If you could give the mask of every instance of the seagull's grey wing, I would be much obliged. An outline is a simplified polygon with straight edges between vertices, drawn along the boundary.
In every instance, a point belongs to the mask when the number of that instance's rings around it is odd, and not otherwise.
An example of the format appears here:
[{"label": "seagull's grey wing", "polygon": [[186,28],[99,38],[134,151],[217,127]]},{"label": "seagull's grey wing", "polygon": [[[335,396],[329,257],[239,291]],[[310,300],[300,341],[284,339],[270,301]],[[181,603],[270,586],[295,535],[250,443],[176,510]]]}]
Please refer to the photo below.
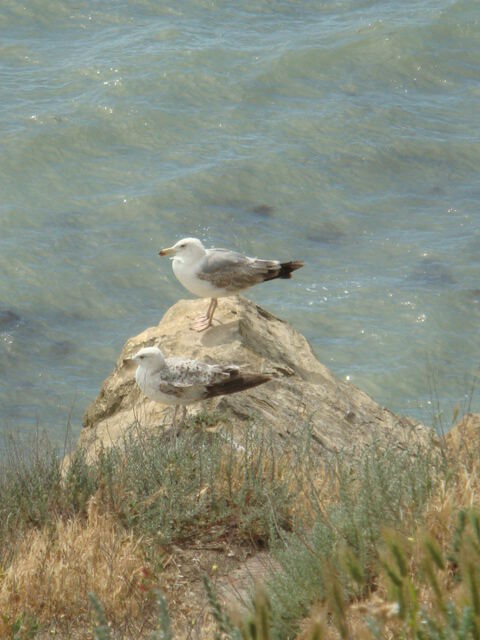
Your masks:
[{"label": "seagull's grey wing", "polygon": [[228,250],[215,248],[208,250],[196,274],[199,279],[211,282],[214,286],[234,292],[243,290],[263,281],[276,277],[281,269],[278,261],[256,259]]},{"label": "seagull's grey wing", "polygon": [[230,383],[239,377],[239,367],[233,366],[211,365],[193,360],[188,360],[180,358],[168,358],[166,362],[167,366],[155,376],[155,373],[151,378],[151,383],[156,390],[177,400],[177,404],[186,404],[210,397],[211,391],[226,383]]},{"label": "seagull's grey wing", "polygon": [[193,387],[190,385],[181,385],[177,383],[173,383],[167,382],[163,380],[159,380],[157,384],[154,385],[157,390],[166,395],[172,396],[172,398],[176,398],[180,399],[184,397],[189,391]]},{"label": "seagull's grey wing", "polygon": [[[240,392],[262,384],[270,380],[270,376],[261,374],[241,374],[238,366],[209,365],[195,361],[187,361],[173,358],[166,361],[171,363],[169,368],[172,379],[167,381],[162,371],[162,378],[156,386],[159,391],[176,398],[178,404],[186,404],[208,398]],[[188,372],[178,373],[185,364]],[[174,367],[171,360],[177,360]],[[196,370],[200,364],[201,371]]]},{"label": "seagull's grey wing", "polygon": [[201,385],[205,386],[222,382],[239,374],[239,367],[232,365],[213,365],[195,360],[172,357],[166,359],[167,368],[162,371],[162,381],[169,384],[185,388],[185,387]]}]

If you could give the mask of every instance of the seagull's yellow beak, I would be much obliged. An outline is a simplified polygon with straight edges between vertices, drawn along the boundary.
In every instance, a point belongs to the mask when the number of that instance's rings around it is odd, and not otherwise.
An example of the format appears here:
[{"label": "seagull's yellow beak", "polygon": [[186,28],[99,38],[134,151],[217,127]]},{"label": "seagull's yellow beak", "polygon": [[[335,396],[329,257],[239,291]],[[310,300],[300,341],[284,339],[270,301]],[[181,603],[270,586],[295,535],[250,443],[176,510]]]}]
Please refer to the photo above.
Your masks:
[{"label": "seagull's yellow beak", "polygon": [[176,248],[174,247],[167,247],[169,248],[162,249],[159,253],[160,256],[165,256],[174,255],[176,252]]}]

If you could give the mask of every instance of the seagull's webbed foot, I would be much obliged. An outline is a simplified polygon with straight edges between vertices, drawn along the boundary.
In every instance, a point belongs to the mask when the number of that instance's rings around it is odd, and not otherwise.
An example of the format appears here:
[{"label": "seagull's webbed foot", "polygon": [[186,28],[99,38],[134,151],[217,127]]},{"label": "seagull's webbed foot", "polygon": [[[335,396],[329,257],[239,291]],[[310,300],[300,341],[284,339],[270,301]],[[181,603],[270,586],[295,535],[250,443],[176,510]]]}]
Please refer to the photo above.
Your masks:
[{"label": "seagull's webbed foot", "polygon": [[197,332],[201,332],[207,329],[211,326],[212,326],[212,319],[205,314],[206,315],[201,315],[196,318],[193,323],[191,328]]},{"label": "seagull's webbed foot", "polygon": [[214,313],[217,306],[217,299],[212,297],[206,314],[198,316],[193,323],[192,327],[195,331],[200,332],[205,330],[212,326],[212,322]]}]

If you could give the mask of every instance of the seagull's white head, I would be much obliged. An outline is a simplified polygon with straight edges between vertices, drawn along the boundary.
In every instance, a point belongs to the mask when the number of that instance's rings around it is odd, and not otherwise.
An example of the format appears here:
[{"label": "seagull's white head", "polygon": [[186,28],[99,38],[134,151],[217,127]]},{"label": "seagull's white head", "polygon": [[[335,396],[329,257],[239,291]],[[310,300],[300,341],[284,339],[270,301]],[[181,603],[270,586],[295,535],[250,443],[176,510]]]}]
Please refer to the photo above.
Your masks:
[{"label": "seagull's white head", "polygon": [[155,346],[150,347],[143,347],[130,359],[140,367],[150,370],[155,370],[164,366],[165,362],[165,359],[161,350]]},{"label": "seagull's white head", "polygon": [[205,249],[201,241],[196,238],[185,238],[180,240],[171,247],[163,249],[159,252],[159,255],[164,256],[169,256],[173,259],[180,259],[185,262],[194,261],[201,258],[205,255]]}]

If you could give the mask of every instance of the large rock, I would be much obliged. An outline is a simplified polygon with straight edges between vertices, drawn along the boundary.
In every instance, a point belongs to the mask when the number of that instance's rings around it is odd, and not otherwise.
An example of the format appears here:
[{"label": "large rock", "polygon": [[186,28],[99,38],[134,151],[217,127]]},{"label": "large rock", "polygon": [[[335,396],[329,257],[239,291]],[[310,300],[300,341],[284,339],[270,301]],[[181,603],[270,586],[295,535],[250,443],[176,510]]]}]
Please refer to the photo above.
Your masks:
[{"label": "large rock", "polygon": [[215,325],[204,333],[197,333],[190,329],[191,320],[206,308],[207,300],[182,300],[169,309],[158,326],[149,328],[127,341],[113,372],[104,382],[97,398],[86,411],[80,441],[93,454],[99,446],[106,447],[119,441],[132,424],[147,429],[169,426],[174,409],[149,400],[140,391],[134,381],[134,371],[126,367],[123,361],[143,346],[158,344],[167,356],[185,356],[209,362],[240,365],[245,371],[269,373],[274,377],[271,381],[249,391],[213,399],[203,404],[189,405],[190,415],[202,409],[215,410],[219,417],[218,428],[233,428],[233,433],[239,435],[248,423],[268,425],[278,436],[278,442],[289,440],[282,437],[310,425],[312,438],[319,450],[350,450],[371,441],[388,437],[389,447],[392,441],[402,446],[413,438],[423,442],[430,430],[409,419],[397,416],[351,384],[341,381],[317,360],[305,338],[291,326],[244,298],[226,298],[220,300],[215,316]]}]

